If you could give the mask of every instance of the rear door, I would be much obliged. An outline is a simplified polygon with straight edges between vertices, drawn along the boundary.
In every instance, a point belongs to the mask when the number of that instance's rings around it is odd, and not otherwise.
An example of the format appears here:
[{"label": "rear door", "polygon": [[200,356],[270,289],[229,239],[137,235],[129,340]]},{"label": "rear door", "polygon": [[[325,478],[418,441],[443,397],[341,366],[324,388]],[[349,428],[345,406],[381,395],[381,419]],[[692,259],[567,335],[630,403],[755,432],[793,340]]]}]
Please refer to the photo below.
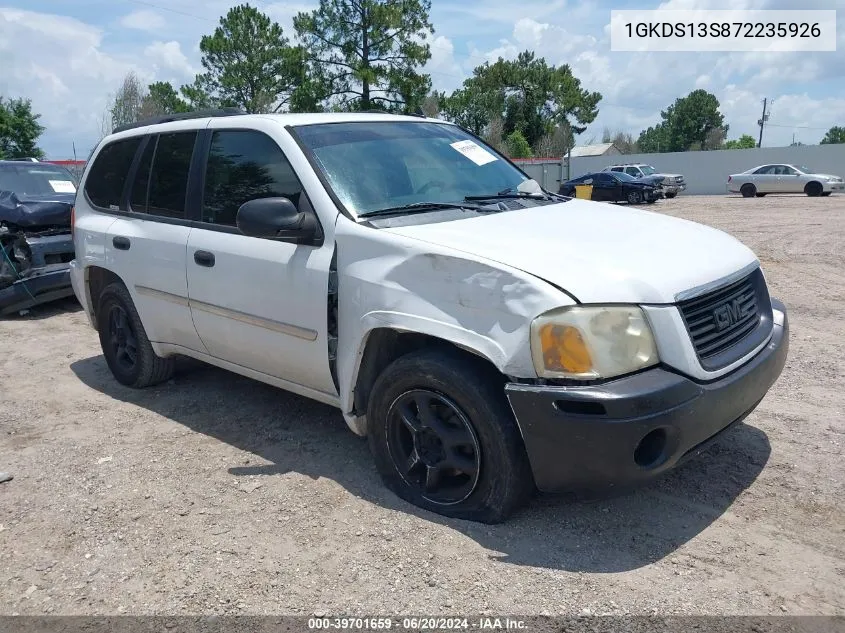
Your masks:
[{"label": "rear door", "polygon": [[286,141],[290,150],[295,152],[293,139],[280,138],[279,129],[274,123],[254,123],[259,129],[224,129],[227,122],[214,120],[209,124],[202,201],[200,220],[190,234],[187,251],[187,277],[191,309],[195,326],[209,354],[219,359],[333,396],[337,394],[329,367],[328,330],[328,295],[329,273],[333,250],[333,244],[312,245],[246,236],[236,226],[237,211],[243,203],[253,199],[279,196],[288,197],[302,212],[315,213],[306,194],[280,143]]},{"label": "rear door", "polygon": [[199,351],[204,349],[192,322],[188,300],[186,273],[186,251],[190,226],[186,212],[190,168],[198,133],[193,130],[166,132],[144,137],[132,165],[115,222],[109,228],[105,243],[107,265],[125,281],[150,340],[154,342],[176,345]]},{"label": "rear door", "polygon": [[615,201],[619,193],[616,186],[619,184],[613,176],[608,173],[597,173],[593,180],[593,200],[604,201]]}]

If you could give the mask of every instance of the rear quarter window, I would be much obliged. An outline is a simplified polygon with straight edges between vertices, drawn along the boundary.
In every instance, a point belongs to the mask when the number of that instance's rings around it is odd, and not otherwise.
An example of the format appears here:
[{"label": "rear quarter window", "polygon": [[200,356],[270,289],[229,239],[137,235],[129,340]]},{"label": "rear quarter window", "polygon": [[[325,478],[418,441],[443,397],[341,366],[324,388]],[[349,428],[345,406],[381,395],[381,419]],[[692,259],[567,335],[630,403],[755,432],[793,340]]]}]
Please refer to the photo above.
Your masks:
[{"label": "rear quarter window", "polygon": [[121,207],[122,195],[131,165],[141,142],[141,136],[112,142],[106,145],[98,154],[92,166],[85,183],[85,193],[92,204],[97,207],[113,210],[126,210]]}]

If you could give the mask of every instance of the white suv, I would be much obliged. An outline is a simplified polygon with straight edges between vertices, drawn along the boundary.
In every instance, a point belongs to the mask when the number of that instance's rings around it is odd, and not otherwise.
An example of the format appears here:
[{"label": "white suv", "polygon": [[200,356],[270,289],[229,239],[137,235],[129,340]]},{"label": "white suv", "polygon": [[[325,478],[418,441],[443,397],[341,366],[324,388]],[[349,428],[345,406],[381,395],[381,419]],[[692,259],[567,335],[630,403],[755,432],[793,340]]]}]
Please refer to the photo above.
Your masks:
[{"label": "white suv", "polygon": [[754,409],[780,374],[788,352],[788,324],[784,305],[771,299],[756,256],[733,237],[699,224],[643,211],[546,193],[507,159],[454,124],[420,117],[371,113],[214,116],[189,115],[123,129],[100,142],[86,168],[75,205],[73,287],[101,341],[106,362],[119,383],[140,388],[168,379],[177,354],[192,357],[337,407],[352,431],[367,437],[384,483],[405,500],[444,515],[487,522],[501,520],[535,491],[595,489],[650,480],[701,449],[706,442]]}]

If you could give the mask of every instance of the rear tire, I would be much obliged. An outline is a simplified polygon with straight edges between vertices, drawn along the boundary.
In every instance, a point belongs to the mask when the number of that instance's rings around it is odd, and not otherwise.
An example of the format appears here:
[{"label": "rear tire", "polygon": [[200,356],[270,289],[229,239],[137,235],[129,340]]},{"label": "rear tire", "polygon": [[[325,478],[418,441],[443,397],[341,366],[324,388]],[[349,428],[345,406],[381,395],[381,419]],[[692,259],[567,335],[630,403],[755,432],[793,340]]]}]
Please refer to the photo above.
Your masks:
[{"label": "rear tire", "polygon": [[385,485],[399,497],[417,506],[445,516],[486,523],[499,523],[530,498],[535,489],[529,463],[519,429],[506,400],[503,377],[479,361],[453,350],[437,349],[409,353],[390,364],[376,380],[367,406],[368,439],[377,469]]},{"label": "rear tire", "polygon": [[804,191],[807,195],[811,197],[817,197],[823,194],[823,186],[818,182],[814,181],[806,184]]},{"label": "rear tire", "polygon": [[744,183],[740,189],[740,192],[743,197],[748,198],[755,197],[757,192],[756,186],[750,183]]},{"label": "rear tire", "polygon": [[116,282],[107,286],[101,293],[97,313],[98,330],[102,350],[108,366],[117,381],[124,385],[135,388],[143,388],[168,380],[173,374],[175,363],[174,359],[158,357],[154,352],[128,290],[122,283]]}]

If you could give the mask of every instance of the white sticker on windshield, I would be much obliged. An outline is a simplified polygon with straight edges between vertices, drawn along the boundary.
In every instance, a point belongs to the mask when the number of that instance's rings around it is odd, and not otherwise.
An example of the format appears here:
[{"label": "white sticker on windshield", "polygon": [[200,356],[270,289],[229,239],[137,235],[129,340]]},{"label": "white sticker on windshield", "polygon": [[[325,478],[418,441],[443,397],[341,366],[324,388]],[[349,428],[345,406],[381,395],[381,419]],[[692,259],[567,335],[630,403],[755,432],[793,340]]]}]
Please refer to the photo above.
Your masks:
[{"label": "white sticker on windshield", "polygon": [[64,180],[49,180],[50,185],[55,192],[68,193],[76,193],[76,189],[73,182]]},{"label": "white sticker on windshield", "polygon": [[497,160],[498,158],[471,140],[465,140],[450,144],[454,149],[475,163],[480,166]]}]

